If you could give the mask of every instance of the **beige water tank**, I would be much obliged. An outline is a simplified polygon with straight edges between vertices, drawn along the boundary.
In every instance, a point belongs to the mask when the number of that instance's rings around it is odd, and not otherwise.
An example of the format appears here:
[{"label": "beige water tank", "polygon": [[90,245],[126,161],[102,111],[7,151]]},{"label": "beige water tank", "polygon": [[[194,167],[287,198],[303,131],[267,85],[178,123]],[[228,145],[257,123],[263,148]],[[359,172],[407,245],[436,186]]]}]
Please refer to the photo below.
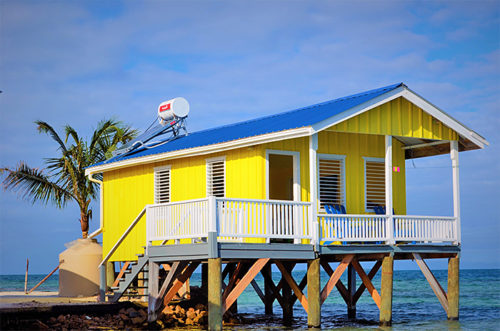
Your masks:
[{"label": "beige water tank", "polygon": [[65,245],[68,248],[59,255],[60,268],[59,269],[59,296],[66,297],[92,296],[98,294],[99,288],[99,272],[98,267],[102,259],[102,246],[94,239],[78,239]]}]

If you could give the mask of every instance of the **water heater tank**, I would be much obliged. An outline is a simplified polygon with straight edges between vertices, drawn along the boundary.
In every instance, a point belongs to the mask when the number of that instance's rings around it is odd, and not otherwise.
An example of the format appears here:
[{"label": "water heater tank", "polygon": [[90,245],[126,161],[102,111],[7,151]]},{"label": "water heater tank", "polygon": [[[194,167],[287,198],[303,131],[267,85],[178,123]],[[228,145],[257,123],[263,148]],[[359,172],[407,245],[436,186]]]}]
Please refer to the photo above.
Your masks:
[{"label": "water heater tank", "polygon": [[173,99],[166,101],[160,104],[158,108],[158,115],[162,121],[167,121],[173,119],[174,117],[183,118],[187,116],[189,112],[189,104],[185,98],[178,97]]}]

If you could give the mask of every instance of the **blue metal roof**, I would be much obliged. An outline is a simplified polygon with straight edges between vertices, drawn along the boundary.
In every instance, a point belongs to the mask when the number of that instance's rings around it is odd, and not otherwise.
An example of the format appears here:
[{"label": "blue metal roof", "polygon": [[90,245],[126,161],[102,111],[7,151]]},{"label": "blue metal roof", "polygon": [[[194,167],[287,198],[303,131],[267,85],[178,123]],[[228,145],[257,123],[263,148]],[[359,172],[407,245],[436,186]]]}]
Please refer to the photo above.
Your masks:
[{"label": "blue metal roof", "polygon": [[159,146],[150,149],[140,148],[124,154],[113,157],[101,163],[95,164],[90,167],[146,156],[221,143],[265,134],[310,126],[357,106],[387,92],[395,89],[403,85],[403,83],[396,84],[360,93],[282,113],[237,123],[190,133],[187,135]]}]

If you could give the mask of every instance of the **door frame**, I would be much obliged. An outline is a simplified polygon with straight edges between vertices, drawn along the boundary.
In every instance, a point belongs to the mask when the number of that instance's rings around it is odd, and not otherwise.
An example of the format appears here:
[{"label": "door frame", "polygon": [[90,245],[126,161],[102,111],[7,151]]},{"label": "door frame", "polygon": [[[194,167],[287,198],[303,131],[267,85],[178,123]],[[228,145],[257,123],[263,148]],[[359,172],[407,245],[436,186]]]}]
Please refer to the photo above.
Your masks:
[{"label": "door frame", "polygon": [[293,201],[301,201],[301,196],[300,173],[300,152],[293,151],[279,150],[266,149],[265,159],[266,161],[266,174],[265,178],[266,184],[266,200],[269,200],[269,179],[270,181],[269,172],[269,154],[282,155],[288,155],[293,157]]}]

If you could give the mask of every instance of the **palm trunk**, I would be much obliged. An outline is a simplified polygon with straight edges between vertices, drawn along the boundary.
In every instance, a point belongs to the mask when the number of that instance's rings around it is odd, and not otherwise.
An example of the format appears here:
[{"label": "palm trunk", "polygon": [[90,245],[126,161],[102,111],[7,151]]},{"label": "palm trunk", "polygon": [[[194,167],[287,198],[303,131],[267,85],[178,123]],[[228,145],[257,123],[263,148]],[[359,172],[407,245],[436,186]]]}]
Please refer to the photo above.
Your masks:
[{"label": "palm trunk", "polygon": [[82,233],[82,238],[85,239],[88,237],[89,221],[88,214],[82,211],[81,212],[81,216],[80,220]]}]

